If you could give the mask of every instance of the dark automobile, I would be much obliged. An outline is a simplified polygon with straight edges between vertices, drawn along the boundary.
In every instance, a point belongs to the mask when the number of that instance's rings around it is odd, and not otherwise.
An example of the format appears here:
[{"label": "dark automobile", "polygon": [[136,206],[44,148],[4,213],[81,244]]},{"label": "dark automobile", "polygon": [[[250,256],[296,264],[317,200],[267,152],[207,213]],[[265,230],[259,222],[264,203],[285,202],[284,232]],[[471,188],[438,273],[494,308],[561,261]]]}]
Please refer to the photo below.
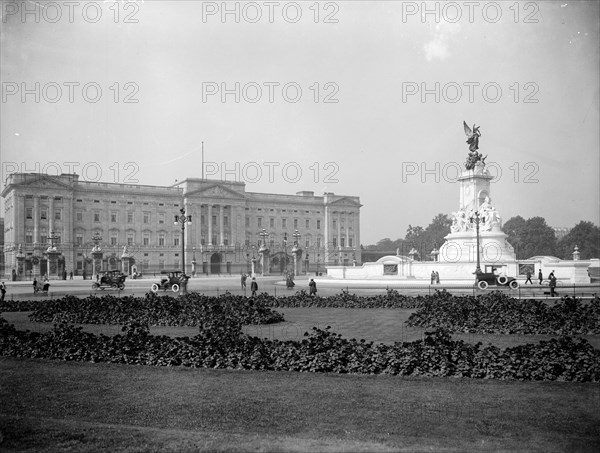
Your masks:
[{"label": "dark automobile", "polygon": [[181,271],[164,271],[166,270],[161,271],[161,275],[162,274],[160,283],[152,283],[151,290],[156,293],[159,289],[166,290],[170,289],[174,292],[178,292],[182,283],[188,280],[189,277]]},{"label": "dark automobile", "polygon": [[488,286],[507,286],[513,289],[517,289],[519,285],[518,281],[512,277],[508,277],[504,275],[498,275],[492,272],[493,273],[480,273],[476,274],[476,284],[479,289],[484,290],[488,288]]},{"label": "dark automobile", "polygon": [[92,289],[101,289],[103,290],[107,288],[117,289],[121,290],[125,287],[124,283],[127,277],[127,276],[118,270],[104,271],[99,279],[99,280],[92,284]]}]

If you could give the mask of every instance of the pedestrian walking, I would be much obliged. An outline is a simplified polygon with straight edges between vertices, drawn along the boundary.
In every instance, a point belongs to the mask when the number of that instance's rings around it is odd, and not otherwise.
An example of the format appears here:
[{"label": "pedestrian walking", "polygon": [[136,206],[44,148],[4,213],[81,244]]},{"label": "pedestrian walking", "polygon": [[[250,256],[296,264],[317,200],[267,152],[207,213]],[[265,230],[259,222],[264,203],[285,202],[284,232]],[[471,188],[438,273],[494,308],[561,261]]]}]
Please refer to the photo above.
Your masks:
[{"label": "pedestrian walking", "polygon": [[542,285],[543,281],[543,278],[542,271],[540,268],[538,274],[539,285]]},{"label": "pedestrian walking", "polygon": [[316,296],[317,292],[316,281],[315,283],[314,279],[311,279],[309,283],[309,293],[310,297]]},{"label": "pedestrian walking", "polygon": [[557,281],[557,280],[554,274],[554,269],[549,275],[548,280],[549,278],[550,283],[549,284],[551,293],[550,291],[551,298],[552,297],[558,296],[558,293],[556,293],[555,289]]},{"label": "pedestrian walking", "polygon": [[255,296],[257,291],[258,291],[258,285],[256,281],[255,277],[252,278],[251,287],[251,296],[253,297]]},{"label": "pedestrian walking", "polygon": [[70,280],[73,280],[73,271],[71,270],[69,274]]},{"label": "pedestrian walking", "polygon": [[525,283],[526,285],[528,281],[531,284],[533,284],[531,279],[532,275],[531,271],[528,268],[526,275],[526,279]]},{"label": "pedestrian walking", "polygon": [[242,273],[241,278],[241,287],[244,291],[246,289],[246,285],[247,275],[244,273]]},{"label": "pedestrian walking", "polygon": [[436,276],[436,272],[433,270],[432,269],[431,275],[431,279],[430,284],[434,284]]},{"label": "pedestrian walking", "polygon": [[436,284],[440,284],[440,279],[439,272],[437,271],[435,271],[435,278]]},{"label": "pedestrian walking", "polygon": [[6,291],[6,286],[4,282],[1,282],[0,285],[0,303],[3,302],[4,302]]},{"label": "pedestrian walking", "polygon": [[33,290],[34,294],[36,294],[37,288],[37,280],[34,276],[32,287],[33,285]]}]

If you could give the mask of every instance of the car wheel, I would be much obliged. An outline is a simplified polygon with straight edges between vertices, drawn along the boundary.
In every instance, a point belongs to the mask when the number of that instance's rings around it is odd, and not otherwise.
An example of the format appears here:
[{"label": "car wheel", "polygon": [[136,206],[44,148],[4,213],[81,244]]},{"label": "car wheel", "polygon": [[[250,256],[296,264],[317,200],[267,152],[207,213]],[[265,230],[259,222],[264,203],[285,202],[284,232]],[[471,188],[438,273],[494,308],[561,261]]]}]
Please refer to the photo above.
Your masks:
[{"label": "car wheel", "polygon": [[112,289],[118,289],[118,284],[114,283],[112,283],[111,286]]},{"label": "car wheel", "polygon": [[125,286],[124,284],[121,284],[118,286],[119,290],[123,290]]},{"label": "car wheel", "polygon": [[508,281],[508,278],[505,276],[501,276],[497,277],[497,283],[500,285],[506,285]]},{"label": "car wheel", "polygon": [[509,283],[509,287],[512,289],[517,289],[519,288],[519,284],[517,280],[513,280]]},{"label": "car wheel", "polygon": [[172,291],[174,292],[178,292],[179,290],[179,285],[177,284],[173,284],[172,287]]},{"label": "car wheel", "polygon": [[484,290],[488,288],[488,283],[485,281],[479,281],[477,285],[479,289]]},{"label": "car wheel", "polygon": [[155,282],[153,285],[152,283],[151,290],[156,293],[159,289],[159,287]]},{"label": "car wheel", "polygon": [[92,289],[93,289],[97,290],[99,287],[98,282],[97,284],[96,282],[92,284]]}]

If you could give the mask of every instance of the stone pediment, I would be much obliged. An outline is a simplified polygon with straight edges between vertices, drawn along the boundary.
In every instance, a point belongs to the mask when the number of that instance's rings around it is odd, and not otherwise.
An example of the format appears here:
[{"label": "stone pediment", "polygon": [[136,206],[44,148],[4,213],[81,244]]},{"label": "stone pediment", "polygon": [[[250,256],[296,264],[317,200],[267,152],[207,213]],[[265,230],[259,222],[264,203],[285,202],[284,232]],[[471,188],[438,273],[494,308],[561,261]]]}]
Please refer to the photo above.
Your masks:
[{"label": "stone pediment", "polygon": [[243,200],[246,198],[240,193],[223,186],[216,184],[214,184],[209,186],[189,192],[185,194],[186,198],[217,198],[221,199],[225,198]]},{"label": "stone pediment", "polygon": [[360,203],[353,199],[349,197],[342,197],[340,198],[329,203],[328,202],[328,206],[335,207],[359,207],[363,206]]},{"label": "stone pediment", "polygon": [[34,189],[42,189],[43,193],[48,195],[48,191],[57,190],[73,191],[73,187],[69,184],[59,180],[55,177],[38,173],[26,174],[21,181],[10,184],[15,187]]}]

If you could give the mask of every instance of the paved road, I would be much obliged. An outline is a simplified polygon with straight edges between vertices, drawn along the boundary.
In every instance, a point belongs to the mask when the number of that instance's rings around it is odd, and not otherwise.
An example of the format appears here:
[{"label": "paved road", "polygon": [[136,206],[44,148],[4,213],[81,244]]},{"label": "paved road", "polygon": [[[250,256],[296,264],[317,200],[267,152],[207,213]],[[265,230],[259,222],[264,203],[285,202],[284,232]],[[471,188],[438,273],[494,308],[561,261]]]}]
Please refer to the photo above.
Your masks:
[{"label": "paved road", "polygon": [[[160,280],[151,276],[140,280],[127,279],[125,289],[121,291],[108,289],[104,290],[92,290],[92,280],[83,280],[79,277],[72,280],[60,280],[52,281],[49,295],[33,295],[32,281],[14,282],[6,282],[7,288],[6,299],[42,299],[72,295],[84,297],[93,294],[113,294],[119,296],[127,296],[132,295],[141,296],[150,291],[151,284]],[[190,279],[188,286],[188,290],[211,295],[218,295],[228,291],[234,294],[249,295],[250,279],[247,283],[247,291],[241,290],[240,276],[224,276],[222,277],[201,277]],[[343,289],[358,295],[366,295],[385,294],[387,290],[385,286],[362,285],[358,287],[349,286],[340,281],[330,282],[319,279],[318,288],[318,295],[325,296],[339,294]],[[302,276],[296,278],[296,287],[292,290],[288,290],[281,276],[256,277],[259,285],[259,292],[266,292],[273,295],[290,295],[301,289],[308,291],[308,283],[309,277]],[[425,282],[421,284],[394,288],[402,294],[411,295],[419,295],[433,294],[436,289],[446,289],[453,294],[481,294],[486,292],[468,286],[444,285],[429,285]],[[549,299],[549,290],[547,286],[532,285],[522,286],[517,290],[501,289],[514,297]],[[590,296],[595,293],[600,294],[600,286],[559,286],[556,291],[561,295]],[[159,291],[159,294],[167,294],[176,295],[172,291]]]}]

